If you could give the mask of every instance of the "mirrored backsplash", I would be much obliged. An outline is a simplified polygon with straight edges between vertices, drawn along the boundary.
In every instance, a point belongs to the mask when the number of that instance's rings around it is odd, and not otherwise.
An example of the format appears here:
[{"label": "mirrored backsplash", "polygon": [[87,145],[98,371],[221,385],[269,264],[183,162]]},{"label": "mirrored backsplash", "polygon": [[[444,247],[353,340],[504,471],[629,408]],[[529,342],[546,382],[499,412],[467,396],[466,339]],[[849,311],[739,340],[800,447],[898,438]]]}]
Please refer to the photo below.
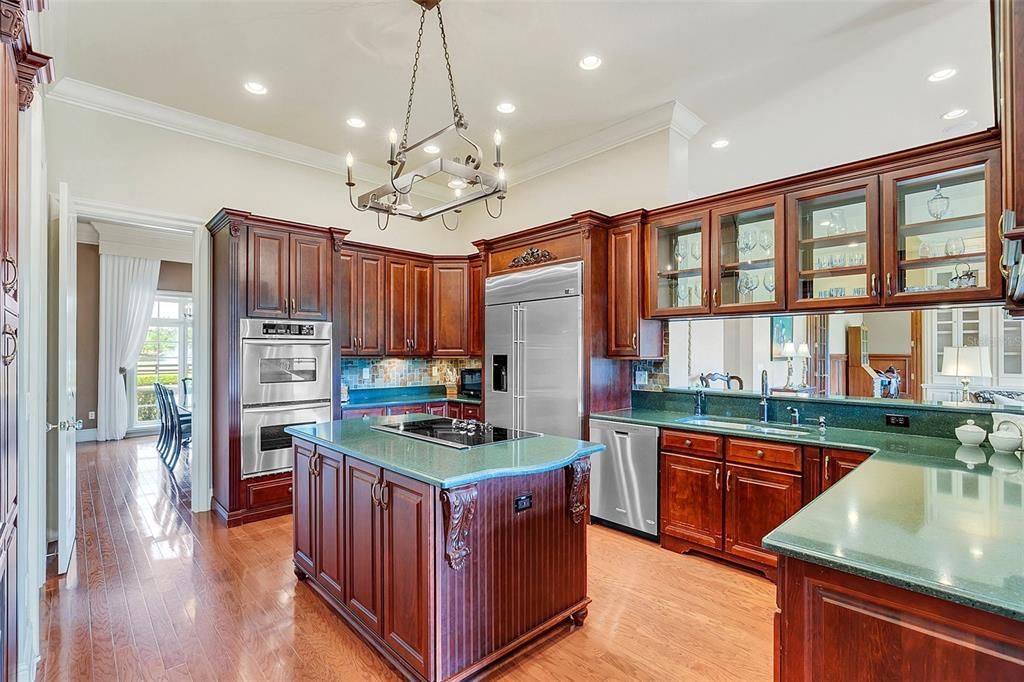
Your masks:
[{"label": "mirrored backsplash", "polygon": [[762,372],[766,372],[770,394],[783,397],[814,399],[828,398],[910,402],[969,409],[1024,409],[1024,320],[1011,319],[999,305],[812,315],[790,315],[669,321],[665,329],[665,360],[634,363],[636,390],[703,388],[710,390],[761,394]]}]

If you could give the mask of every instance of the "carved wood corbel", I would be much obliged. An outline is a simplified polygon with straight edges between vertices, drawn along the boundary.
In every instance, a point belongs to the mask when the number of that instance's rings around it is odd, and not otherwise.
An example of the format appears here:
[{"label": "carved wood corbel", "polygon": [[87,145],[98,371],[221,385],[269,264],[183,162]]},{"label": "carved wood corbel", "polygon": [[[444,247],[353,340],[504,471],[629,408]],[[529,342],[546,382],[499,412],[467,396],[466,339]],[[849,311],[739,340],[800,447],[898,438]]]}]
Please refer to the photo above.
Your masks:
[{"label": "carved wood corbel", "polygon": [[441,498],[444,521],[445,545],[445,557],[448,564],[453,570],[461,570],[465,565],[471,550],[467,542],[472,521],[475,513],[477,500],[477,488],[475,484],[442,490]]},{"label": "carved wood corbel", "polygon": [[591,462],[588,456],[574,461],[566,467],[568,486],[568,504],[569,512],[574,523],[578,524],[583,520],[588,509],[588,497]]},{"label": "carved wood corbel", "polygon": [[50,81],[49,72],[52,68],[52,57],[32,51],[29,47],[26,51],[16,51],[19,101],[19,108],[24,111],[31,105],[37,83]]},{"label": "carved wood corbel", "polygon": [[23,8],[18,0],[0,0],[0,41],[7,43],[17,43],[20,39],[23,33],[25,25],[25,13]]}]

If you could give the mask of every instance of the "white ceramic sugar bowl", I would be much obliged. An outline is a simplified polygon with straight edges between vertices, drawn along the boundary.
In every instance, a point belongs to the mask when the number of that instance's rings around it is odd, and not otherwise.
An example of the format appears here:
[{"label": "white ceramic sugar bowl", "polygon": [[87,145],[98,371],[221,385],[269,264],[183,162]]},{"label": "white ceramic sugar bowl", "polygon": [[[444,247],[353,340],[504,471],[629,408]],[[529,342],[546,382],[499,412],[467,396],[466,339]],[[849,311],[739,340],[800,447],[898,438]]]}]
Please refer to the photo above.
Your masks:
[{"label": "white ceramic sugar bowl", "polygon": [[983,443],[987,435],[986,431],[975,424],[974,420],[968,419],[965,424],[955,428],[955,434],[958,440],[964,445],[969,445],[978,446]]}]

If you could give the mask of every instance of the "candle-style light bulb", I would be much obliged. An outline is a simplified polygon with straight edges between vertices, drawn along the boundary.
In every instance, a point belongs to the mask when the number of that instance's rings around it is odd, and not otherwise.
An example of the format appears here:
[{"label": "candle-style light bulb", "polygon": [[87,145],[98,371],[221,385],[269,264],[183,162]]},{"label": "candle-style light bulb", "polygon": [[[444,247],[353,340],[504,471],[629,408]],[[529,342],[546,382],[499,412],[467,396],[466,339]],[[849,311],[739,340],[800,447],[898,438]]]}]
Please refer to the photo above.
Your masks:
[{"label": "candle-style light bulb", "polygon": [[504,169],[500,168],[498,173],[498,177],[500,181],[505,181],[506,178]]},{"label": "candle-style light bulb", "polygon": [[457,188],[454,190],[454,194],[456,198],[461,198],[463,191],[461,188]]},{"label": "candle-style light bulb", "polygon": [[390,145],[390,163],[394,166],[396,159],[396,147],[398,139],[397,132],[395,129],[391,129],[388,136]]},{"label": "candle-style light bulb", "polygon": [[500,130],[495,130],[494,137],[494,142],[496,146],[500,146],[502,142],[502,136]]},{"label": "candle-style light bulb", "polygon": [[499,168],[503,165],[501,159],[501,152],[502,136],[499,130],[495,130],[494,136],[495,152],[495,160],[494,165]]},{"label": "candle-style light bulb", "polygon": [[353,181],[353,173],[352,171],[354,163],[354,156],[349,152],[346,156],[347,178],[347,183],[352,185]]}]

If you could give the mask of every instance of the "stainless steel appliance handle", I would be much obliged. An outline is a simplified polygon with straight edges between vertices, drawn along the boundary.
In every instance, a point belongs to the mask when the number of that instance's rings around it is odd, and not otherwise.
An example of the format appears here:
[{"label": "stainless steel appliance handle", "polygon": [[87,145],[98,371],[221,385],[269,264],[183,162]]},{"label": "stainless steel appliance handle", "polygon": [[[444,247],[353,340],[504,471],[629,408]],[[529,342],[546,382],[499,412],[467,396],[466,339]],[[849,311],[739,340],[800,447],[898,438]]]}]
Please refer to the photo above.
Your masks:
[{"label": "stainless steel appliance handle", "polygon": [[275,412],[294,411],[326,407],[330,407],[331,401],[328,399],[323,401],[299,403],[285,403],[272,405],[250,406],[243,406],[243,411],[250,413],[262,413]]},{"label": "stainless steel appliance handle", "polygon": [[311,339],[307,340],[291,339],[255,339],[247,338],[242,341],[243,345],[264,346],[270,346],[274,347],[283,346],[329,346],[332,342],[328,339]]}]

